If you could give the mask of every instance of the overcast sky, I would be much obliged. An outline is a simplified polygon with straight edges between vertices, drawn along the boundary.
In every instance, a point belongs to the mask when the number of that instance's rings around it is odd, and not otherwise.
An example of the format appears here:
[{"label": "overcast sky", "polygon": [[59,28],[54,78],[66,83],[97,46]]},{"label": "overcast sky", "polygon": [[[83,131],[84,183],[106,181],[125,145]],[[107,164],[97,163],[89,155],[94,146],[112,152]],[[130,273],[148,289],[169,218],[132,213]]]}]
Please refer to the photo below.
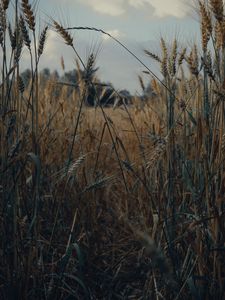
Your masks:
[{"label": "overcast sky", "polygon": [[[199,25],[197,20],[193,14],[193,7],[190,3],[190,0],[88,0],[40,0],[39,5],[39,9],[42,23],[49,20],[47,16],[52,17],[62,22],[64,26],[88,26],[100,28],[112,34],[127,46],[155,71],[157,71],[157,66],[149,59],[143,55],[143,49],[147,49],[160,55],[159,41],[162,35],[169,43],[176,36],[181,43],[190,46],[197,39],[199,32]],[[99,68],[99,77],[107,82],[111,81],[117,89],[127,88],[132,92],[139,90],[138,75],[142,72],[143,68],[119,46],[112,40],[104,38],[101,34],[95,32],[73,31],[75,45],[81,56],[85,60],[92,51],[97,51],[97,65]],[[53,30],[49,33],[44,55],[42,59],[41,66],[47,66],[53,69],[60,69],[60,56],[64,57],[66,70],[70,70],[75,67],[74,59],[74,55],[70,48],[66,46]]]}]

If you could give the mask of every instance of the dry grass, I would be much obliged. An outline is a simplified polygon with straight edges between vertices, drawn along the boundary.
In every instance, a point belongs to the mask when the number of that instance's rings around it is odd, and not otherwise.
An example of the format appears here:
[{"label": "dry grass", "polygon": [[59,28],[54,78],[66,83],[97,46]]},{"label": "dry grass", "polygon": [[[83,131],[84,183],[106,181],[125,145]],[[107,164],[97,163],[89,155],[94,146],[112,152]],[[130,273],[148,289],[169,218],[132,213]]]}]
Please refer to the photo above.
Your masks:
[{"label": "dry grass", "polygon": [[[95,72],[95,57],[91,54],[86,65],[82,60],[73,43],[73,36],[58,21],[53,21],[53,25],[66,44],[73,49],[77,59],[78,79],[72,87],[58,83],[54,76],[46,81],[39,75],[38,68],[39,59],[44,53],[48,27],[44,28],[38,41],[36,37],[34,11],[29,2],[24,0],[13,8],[17,11],[14,27],[8,24],[8,1],[2,1],[0,8],[0,42],[3,53],[0,92],[0,251],[0,299],[213,299],[225,299],[224,253],[225,245],[224,199],[225,187],[225,171],[224,72],[224,15],[221,11],[223,1],[210,1],[209,7],[199,1],[202,30],[202,49],[195,44],[192,49],[179,49],[178,41],[174,40],[171,46],[161,39],[161,57],[146,49],[145,54],[159,63],[164,79],[161,83],[155,78],[151,78],[152,96],[146,95],[144,104],[138,97],[133,97],[131,106],[124,104],[115,108],[101,106],[101,100],[106,91],[97,92],[98,81]],[[24,46],[30,51],[32,76],[29,85],[25,86],[20,71],[21,52]],[[86,105],[89,91],[95,91],[94,108]],[[210,40],[216,48],[214,52],[208,47]],[[145,87],[141,76],[140,83],[144,93]]]}]

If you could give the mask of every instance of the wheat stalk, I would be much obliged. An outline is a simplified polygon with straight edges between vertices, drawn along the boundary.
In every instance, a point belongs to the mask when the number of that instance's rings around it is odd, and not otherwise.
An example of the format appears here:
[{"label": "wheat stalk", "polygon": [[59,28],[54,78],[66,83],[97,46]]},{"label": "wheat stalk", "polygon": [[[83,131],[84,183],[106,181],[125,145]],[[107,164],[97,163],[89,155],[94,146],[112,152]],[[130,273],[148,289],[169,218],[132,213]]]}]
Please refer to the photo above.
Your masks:
[{"label": "wheat stalk", "polygon": [[225,154],[225,134],[222,135],[221,146],[221,151],[223,154],[224,156]]},{"label": "wheat stalk", "polygon": [[23,80],[21,76],[19,76],[18,81],[18,90],[19,90],[21,94],[23,94],[25,90],[25,86]]},{"label": "wheat stalk", "polygon": [[156,143],[154,150],[150,153],[150,157],[146,165],[147,169],[153,169],[158,161],[160,161],[160,160],[165,152],[167,147],[169,137],[167,136],[164,138],[160,138]]},{"label": "wheat stalk", "polygon": [[167,77],[168,73],[168,67],[167,63],[168,57],[168,52],[166,44],[164,39],[162,37],[161,39],[161,46],[163,54],[163,56],[161,62],[161,72],[165,78]]},{"label": "wheat stalk", "polygon": [[199,0],[200,14],[201,18],[201,22],[202,40],[202,45],[203,51],[206,51],[208,42],[209,42],[211,34],[212,34],[212,22],[210,14],[207,10],[204,4],[200,1]]},{"label": "wheat stalk", "polygon": [[143,93],[145,92],[145,85],[142,77],[139,75],[138,77],[141,88]]},{"label": "wheat stalk", "polygon": [[8,26],[8,30],[10,42],[12,50],[15,50],[16,48],[16,34],[15,30],[14,33],[11,26],[11,23],[9,23]]},{"label": "wheat stalk", "polygon": [[186,62],[187,60],[190,71],[193,75],[197,77],[199,73],[198,66],[199,68],[199,62],[197,50],[197,46],[195,44],[191,52],[190,51],[190,55],[186,57]]},{"label": "wheat stalk", "polygon": [[28,30],[25,24],[24,18],[21,15],[20,19],[20,23],[19,21],[21,31],[22,33],[23,40],[25,45],[28,47],[29,51],[31,51],[31,41],[30,39]]},{"label": "wheat stalk", "polygon": [[43,53],[44,47],[46,40],[47,36],[48,26],[46,26],[43,30],[40,36],[39,44],[38,49],[38,56],[40,59],[40,57]]},{"label": "wheat stalk", "polygon": [[57,21],[53,20],[53,24],[55,28],[55,29],[60,35],[64,40],[66,44],[72,47],[73,47],[73,37],[60,25]]},{"label": "wheat stalk", "polygon": [[161,60],[158,55],[155,54],[147,50],[144,50],[145,54],[147,55],[156,61],[160,63],[161,63]]},{"label": "wheat stalk", "polygon": [[0,26],[1,30],[5,33],[7,27],[6,14],[6,13],[2,5],[2,3],[0,3]]},{"label": "wheat stalk", "polygon": [[33,11],[31,7],[31,5],[30,5],[28,0],[22,0],[22,3],[21,3],[23,11],[25,18],[26,21],[31,31],[32,30],[34,33],[35,29],[35,17]]},{"label": "wheat stalk", "polygon": [[223,0],[210,0],[210,6],[212,10],[217,21],[220,23],[222,22],[224,18],[223,5]]},{"label": "wheat stalk", "polygon": [[178,65],[180,66],[185,58],[186,53],[187,49],[188,48],[183,48],[183,49],[180,54],[178,58]]},{"label": "wheat stalk", "polygon": [[8,9],[9,4],[10,0],[2,0],[3,9],[6,10]]},{"label": "wheat stalk", "polygon": [[178,54],[177,51],[177,41],[178,40],[174,39],[173,46],[172,45],[172,50],[170,60],[170,65],[169,63],[170,69],[170,74],[173,76],[175,76],[176,72],[176,68],[177,54]]},{"label": "wheat stalk", "polygon": [[204,68],[208,75],[211,80],[215,81],[215,77],[212,64],[212,59],[210,51],[208,51],[206,56],[205,59],[202,59],[202,62],[204,66]]}]

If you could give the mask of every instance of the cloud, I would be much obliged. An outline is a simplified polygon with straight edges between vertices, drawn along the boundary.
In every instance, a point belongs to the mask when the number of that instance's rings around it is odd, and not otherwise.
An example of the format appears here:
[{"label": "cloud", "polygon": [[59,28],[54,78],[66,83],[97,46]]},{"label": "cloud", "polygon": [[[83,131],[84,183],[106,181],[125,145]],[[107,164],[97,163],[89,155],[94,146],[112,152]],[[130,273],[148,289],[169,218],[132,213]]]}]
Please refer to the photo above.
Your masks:
[{"label": "cloud", "polygon": [[[184,17],[186,14],[189,8],[186,2],[186,4],[181,0],[166,0],[168,1],[162,0],[138,0],[137,2],[141,5],[145,3],[149,3],[155,9],[154,14],[155,15],[159,17],[164,17],[169,15],[177,17]],[[132,2],[136,2],[136,0],[129,0]]]},{"label": "cloud", "polygon": [[188,1],[186,1],[186,5],[184,0],[144,0],[112,0],[114,1],[106,0],[78,0],[83,4],[90,6],[94,10],[99,13],[106,14],[112,16],[119,16],[125,14],[128,9],[132,7],[136,9],[149,9],[149,12],[158,17],[172,16],[179,17],[184,17],[187,13],[189,7],[187,6]]},{"label": "cloud", "polygon": [[[117,38],[123,37],[124,35],[121,31],[117,29],[112,29],[114,30],[107,30],[107,34],[108,33],[114,37]],[[103,37],[103,39],[107,41],[108,39],[109,41],[110,37],[104,34]]]},{"label": "cloud", "polygon": [[80,0],[80,2],[85,4],[89,6],[94,10],[97,12],[104,14],[107,14],[113,16],[118,16],[124,13],[125,13],[125,11],[124,0],[114,0],[111,2],[112,1],[100,0]]}]

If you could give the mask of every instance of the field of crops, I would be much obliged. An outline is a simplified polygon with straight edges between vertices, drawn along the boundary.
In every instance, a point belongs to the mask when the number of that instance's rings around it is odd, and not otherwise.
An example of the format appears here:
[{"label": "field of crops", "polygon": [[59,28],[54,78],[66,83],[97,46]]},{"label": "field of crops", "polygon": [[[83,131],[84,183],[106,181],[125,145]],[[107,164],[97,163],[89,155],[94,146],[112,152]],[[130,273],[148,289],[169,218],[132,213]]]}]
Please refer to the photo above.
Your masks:
[{"label": "field of crops", "polygon": [[[144,96],[124,96],[114,89],[111,97],[115,100],[107,102],[108,87],[100,83],[95,67],[95,54],[91,53],[86,63],[82,59],[82,54],[78,53],[71,34],[58,20],[51,20],[50,26],[45,26],[38,38],[33,3],[27,0],[13,1],[2,0],[0,7],[0,44],[1,50],[0,114],[0,299],[55,299],[147,299],[186,300],[225,299],[225,94],[225,18],[222,0],[196,1],[202,36],[201,43],[183,49],[175,38],[170,45],[161,37],[159,55],[145,49],[151,66],[151,60],[158,62],[162,77],[156,78],[149,67],[140,61],[149,77],[151,92],[147,92],[141,75],[139,79]],[[65,43],[65,47],[72,47],[76,61],[76,82],[62,82],[52,74],[46,79],[39,68],[39,62],[43,55],[49,30],[55,30]],[[21,53],[26,48],[30,55],[30,79],[26,82],[20,71]],[[137,58],[128,48],[127,54]],[[81,30],[96,30],[87,27]]]}]

